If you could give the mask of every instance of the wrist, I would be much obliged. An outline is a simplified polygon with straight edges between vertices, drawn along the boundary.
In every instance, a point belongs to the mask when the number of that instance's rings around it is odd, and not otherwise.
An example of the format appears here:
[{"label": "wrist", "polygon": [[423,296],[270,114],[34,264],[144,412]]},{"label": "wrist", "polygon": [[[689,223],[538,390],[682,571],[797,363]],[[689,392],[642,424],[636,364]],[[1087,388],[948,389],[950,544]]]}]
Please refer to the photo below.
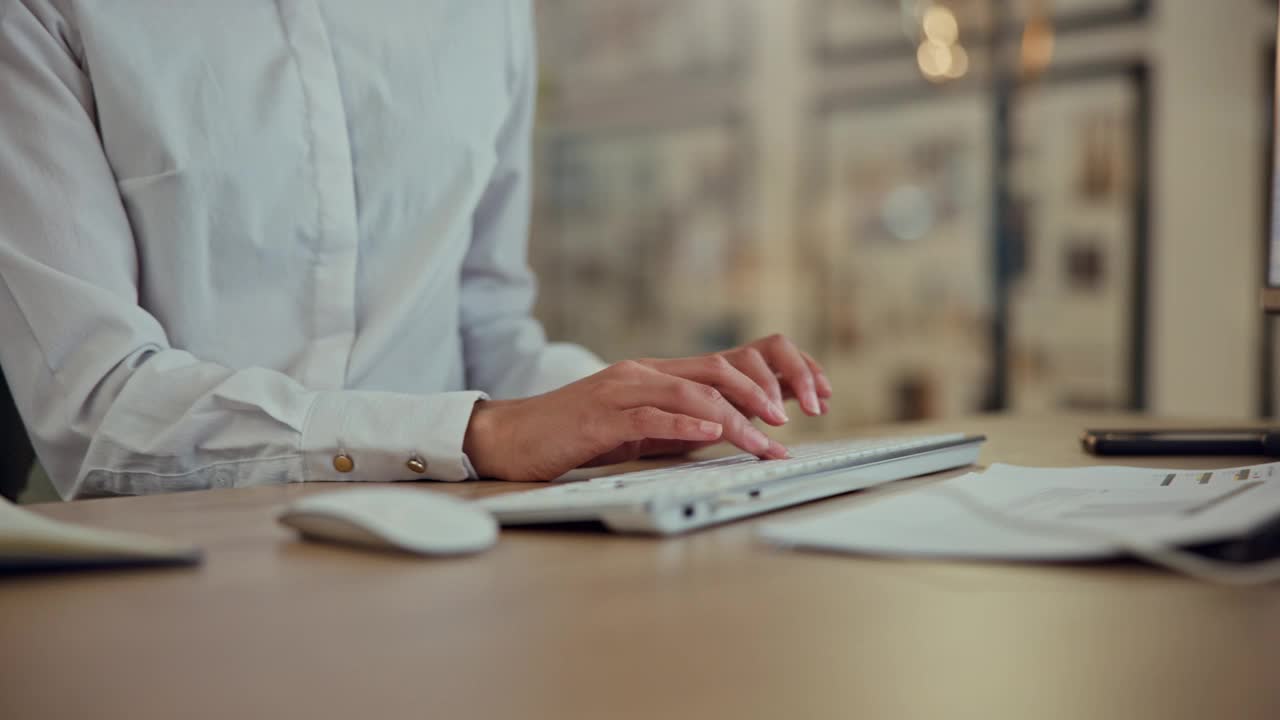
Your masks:
[{"label": "wrist", "polygon": [[505,479],[502,464],[502,442],[498,437],[501,426],[497,418],[507,401],[496,401],[480,400],[474,404],[464,437],[463,450],[477,474],[481,478]]}]

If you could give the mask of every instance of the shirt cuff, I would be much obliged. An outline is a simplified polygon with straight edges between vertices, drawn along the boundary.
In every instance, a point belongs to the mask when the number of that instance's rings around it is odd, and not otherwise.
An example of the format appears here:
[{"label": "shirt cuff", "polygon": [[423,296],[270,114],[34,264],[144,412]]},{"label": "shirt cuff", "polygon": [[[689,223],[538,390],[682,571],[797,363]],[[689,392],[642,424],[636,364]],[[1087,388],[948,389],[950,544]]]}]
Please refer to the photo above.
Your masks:
[{"label": "shirt cuff", "polygon": [[459,481],[477,477],[473,467],[463,451],[463,442],[475,402],[488,398],[483,392],[471,391],[421,395],[365,391],[320,392],[315,396],[302,436],[305,481],[369,481],[422,480]]}]

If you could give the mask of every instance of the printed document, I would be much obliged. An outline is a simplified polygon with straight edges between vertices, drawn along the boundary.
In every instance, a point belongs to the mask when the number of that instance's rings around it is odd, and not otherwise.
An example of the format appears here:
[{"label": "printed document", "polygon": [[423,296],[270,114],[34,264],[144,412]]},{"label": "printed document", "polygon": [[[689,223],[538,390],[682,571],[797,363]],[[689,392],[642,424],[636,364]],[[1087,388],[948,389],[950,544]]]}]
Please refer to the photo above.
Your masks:
[{"label": "printed document", "polygon": [[1037,468],[995,464],[982,474],[974,473],[834,511],[765,524],[759,532],[767,540],[778,545],[862,554],[1028,561],[1092,560],[1125,555],[1137,548],[1165,548],[1240,538],[1280,517],[1280,463],[1216,470],[1166,470],[1123,467]]}]

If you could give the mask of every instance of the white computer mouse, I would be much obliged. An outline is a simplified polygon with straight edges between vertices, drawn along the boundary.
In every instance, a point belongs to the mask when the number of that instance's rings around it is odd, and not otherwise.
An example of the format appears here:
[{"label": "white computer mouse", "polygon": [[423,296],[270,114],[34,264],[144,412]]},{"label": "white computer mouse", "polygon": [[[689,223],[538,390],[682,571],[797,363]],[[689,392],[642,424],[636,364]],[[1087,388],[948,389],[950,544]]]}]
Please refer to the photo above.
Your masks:
[{"label": "white computer mouse", "polygon": [[365,488],[312,495],[303,498],[288,506],[279,517],[280,522],[299,531],[304,538],[353,544],[377,549],[405,551],[425,555],[457,555],[483,551],[496,543],[498,526],[494,518],[478,505],[440,493],[408,488]]}]

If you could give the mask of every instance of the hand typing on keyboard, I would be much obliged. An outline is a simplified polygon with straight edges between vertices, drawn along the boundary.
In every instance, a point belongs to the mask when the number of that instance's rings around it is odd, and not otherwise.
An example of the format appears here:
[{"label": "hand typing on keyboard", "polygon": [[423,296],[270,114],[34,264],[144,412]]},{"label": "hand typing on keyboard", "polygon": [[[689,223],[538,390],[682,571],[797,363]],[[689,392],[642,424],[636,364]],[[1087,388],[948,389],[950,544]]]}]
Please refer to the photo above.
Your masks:
[{"label": "hand typing on keyboard", "polygon": [[464,449],[480,476],[511,480],[551,480],[576,467],[620,462],[644,456],[680,453],[722,440],[763,459],[787,458],[787,449],[758,430],[750,421],[757,417],[776,427],[789,421],[781,404],[794,397],[809,416],[822,414],[833,391],[820,366],[783,336],[775,335],[726,352],[691,358],[624,361],[558,390],[531,398],[477,402],[466,431]]}]

